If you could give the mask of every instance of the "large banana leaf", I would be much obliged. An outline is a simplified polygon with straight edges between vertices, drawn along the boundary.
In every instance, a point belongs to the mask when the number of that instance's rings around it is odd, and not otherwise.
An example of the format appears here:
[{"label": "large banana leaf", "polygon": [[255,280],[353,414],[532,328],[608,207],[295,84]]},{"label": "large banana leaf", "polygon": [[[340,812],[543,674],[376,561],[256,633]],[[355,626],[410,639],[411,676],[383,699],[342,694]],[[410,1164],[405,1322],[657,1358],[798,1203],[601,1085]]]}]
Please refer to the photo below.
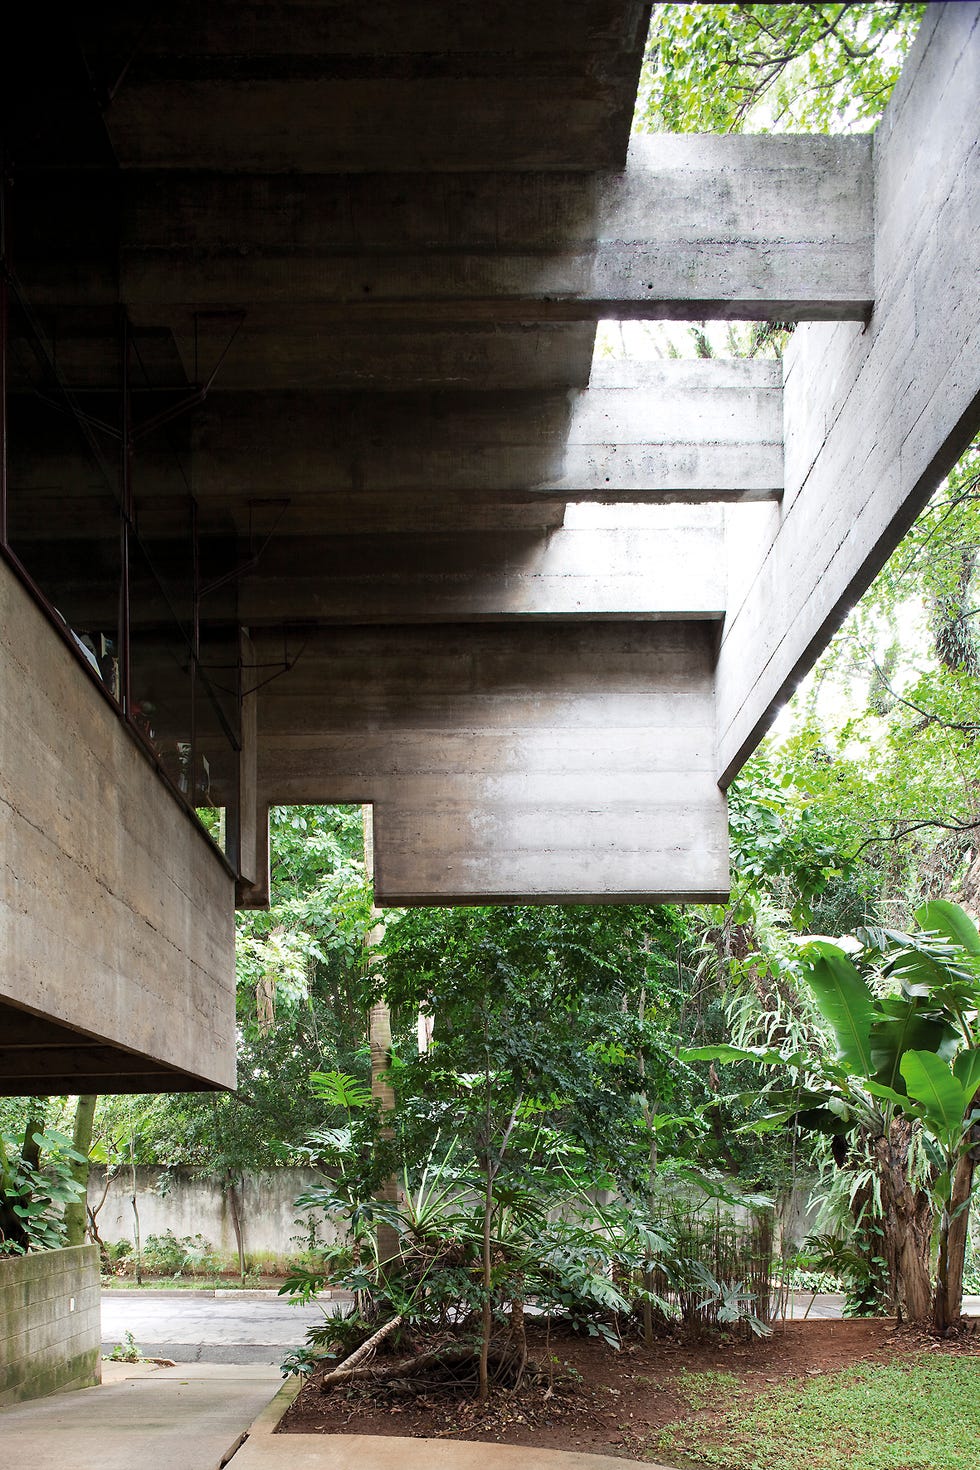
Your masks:
[{"label": "large banana leaf", "polygon": [[976,959],[980,959],[980,935],[975,924],[959,905],[943,900],[934,900],[926,903],[916,910],[915,917],[921,929],[939,934],[951,944],[960,946]]},{"label": "large banana leaf", "polygon": [[906,1052],[912,1050],[931,1051],[949,1060],[955,1052],[959,1034],[948,1023],[923,1014],[914,1001],[896,995],[879,1001],[879,1014],[872,1023],[869,1035],[874,1077],[882,1084],[901,1093],[906,1090],[900,1069],[901,1059]]},{"label": "large banana leaf", "polygon": [[910,1050],[902,1059],[901,1068],[910,1096],[923,1105],[926,1122],[935,1133],[949,1142],[956,1142],[961,1131],[968,1100],[963,1084],[955,1077],[949,1065],[930,1052]]},{"label": "large banana leaf", "polygon": [[813,992],[818,1008],[833,1029],[840,1059],[852,1074],[865,1077],[873,1075],[875,1070],[870,1041],[870,1030],[876,1011],[874,1000],[868,985],[843,950],[825,940],[812,940],[801,951],[801,969]]},{"label": "large banana leaf", "polygon": [[945,934],[923,931],[912,936],[894,935],[896,942],[879,952],[883,955],[882,973],[893,981],[897,981],[906,997],[929,1002],[927,1008],[937,1012],[975,1002],[978,991],[978,962],[958,943],[950,941]]},{"label": "large banana leaf", "polygon": [[973,1101],[980,1086],[980,1049],[965,1049],[956,1057],[953,1068],[954,1074],[962,1086],[969,1103]]},{"label": "large banana leaf", "polygon": [[889,1086],[873,1080],[868,1080],[865,1085],[869,1093],[876,1098],[884,1100],[901,1107],[907,1112],[914,1112],[915,1108],[909,1098]]}]

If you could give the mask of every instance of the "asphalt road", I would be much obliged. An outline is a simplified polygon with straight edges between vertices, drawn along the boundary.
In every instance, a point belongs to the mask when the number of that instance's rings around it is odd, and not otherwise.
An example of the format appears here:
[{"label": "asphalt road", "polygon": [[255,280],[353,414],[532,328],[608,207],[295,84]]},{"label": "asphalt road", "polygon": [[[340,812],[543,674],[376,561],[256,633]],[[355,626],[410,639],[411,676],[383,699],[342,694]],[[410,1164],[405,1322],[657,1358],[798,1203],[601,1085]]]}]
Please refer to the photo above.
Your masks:
[{"label": "asphalt road", "polygon": [[177,1362],[198,1362],[278,1365],[289,1348],[304,1345],[307,1326],[322,1322],[325,1315],[338,1309],[339,1302],[326,1300],[318,1305],[299,1306],[271,1293],[230,1292],[208,1293],[193,1291],[155,1292],[104,1290],[101,1300],[103,1353],[109,1353],[130,1331],[144,1356],[169,1358]]}]

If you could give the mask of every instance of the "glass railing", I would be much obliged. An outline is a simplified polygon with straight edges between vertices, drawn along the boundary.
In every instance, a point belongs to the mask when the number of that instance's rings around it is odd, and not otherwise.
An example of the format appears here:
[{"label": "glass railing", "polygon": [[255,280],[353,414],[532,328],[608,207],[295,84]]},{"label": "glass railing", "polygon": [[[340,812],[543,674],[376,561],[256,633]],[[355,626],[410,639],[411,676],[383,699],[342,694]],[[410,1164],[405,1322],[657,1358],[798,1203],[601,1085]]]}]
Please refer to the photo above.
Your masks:
[{"label": "glass railing", "polygon": [[[6,474],[4,549],[75,653],[116,706],[176,792],[237,868],[237,822],[240,719],[237,595],[234,567],[210,567],[200,556],[195,504],[188,482],[192,390],[161,383],[123,333],[117,309],[90,312],[78,325],[79,338],[59,341],[12,280],[7,290],[5,430]],[[99,344],[97,350],[78,345],[86,333]],[[122,453],[128,431],[131,454]]]},{"label": "glass railing", "polygon": [[119,439],[102,420],[106,405],[101,394],[71,391],[59,369],[56,349],[43,324],[13,292],[9,298],[6,419],[7,488],[6,501],[7,546],[80,656],[115,699],[119,697],[119,640],[121,551]]}]

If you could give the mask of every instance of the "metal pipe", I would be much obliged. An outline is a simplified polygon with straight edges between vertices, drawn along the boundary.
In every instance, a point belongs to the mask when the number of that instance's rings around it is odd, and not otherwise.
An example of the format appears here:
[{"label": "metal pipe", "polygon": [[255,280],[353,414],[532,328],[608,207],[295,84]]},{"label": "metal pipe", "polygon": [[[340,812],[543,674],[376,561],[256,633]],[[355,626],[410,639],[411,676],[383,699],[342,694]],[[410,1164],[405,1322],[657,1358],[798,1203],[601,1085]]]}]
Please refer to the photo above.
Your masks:
[{"label": "metal pipe", "polygon": [[192,805],[197,806],[198,778],[197,710],[196,706],[197,686],[197,673],[200,656],[200,576],[197,510],[196,501],[191,497],[192,576],[192,640],[190,666],[190,736],[189,795]]},{"label": "metal pipe", "polygon": [[132,450],[129,360],[129,328],[128,317],[124,307],[121,313],[121,470],[120,568],[118,629],[119,699],[126,721],[132,724],[130,537],[132,518]]}]

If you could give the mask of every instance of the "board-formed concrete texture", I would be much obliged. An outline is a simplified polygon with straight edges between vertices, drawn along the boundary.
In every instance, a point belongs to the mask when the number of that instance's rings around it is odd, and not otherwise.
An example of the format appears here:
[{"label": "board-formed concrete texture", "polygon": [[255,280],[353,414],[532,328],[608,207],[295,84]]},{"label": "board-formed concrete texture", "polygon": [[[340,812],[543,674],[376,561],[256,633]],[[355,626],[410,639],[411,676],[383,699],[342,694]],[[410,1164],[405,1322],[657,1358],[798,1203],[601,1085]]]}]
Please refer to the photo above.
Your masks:
[{"label": "board-formed concrete texture", "polygon": [[[3,1349],[0,1361],[0,1408],[67,1390],[91,1387],[100,1382],[101,1335],[99,1253],[95,1244],[0,1257],[0,1343]],[[5,1439],[0,1426],[0,1443]]]},{"label": "board-formed concrete texture", "polygon": [[6,566],[0,564],[0,827],[3,839],[0,923],[0,1094],[32,1094],[41,1078],[47,1092],[100,1092],[107,1079],[113,1091],[182,1090],[190,1085],[234,1085],[233,879],[191,816],[174,801],[95,684],[81,675],[74,656]]},{"label": "board-formed concrete texture", "polygon": [[[368,790],[375,805],[375,883],[381,903],[490,901],[600,899],[613,891],[624,901],[725,894],[729,878],[725,802],[714,780],[713,627],[707,622],[614,622],[426,627],[328,630],[312,636],[259,736],[259,783],[268,798],[303,803],[325,792],[330,801],[355,801]],[[273,658],[275,645],[262,641],[259,662]]]},{"label": "board-formed concrete texture", "polygon": [[[930,5],[894,98],[873,137],[629,137],[650,6],[637,0],[565,0],[479,9],[439,0],[175,4],[164,7],[77,7],[71,31],[31,9],[2,92],[9,124],[5,482],[0,555],[27,570],[75,628],[112,628],[122,602],[116,561],[150,555],[158,578],[130,600],[126,628],[144,646],[160,645],[176,587],[193,637],[192,667],[238,708],[232,761],[213,780],[238,846],[233,886],[241,906],[268,903],[268,805],[345,799],[375,804],[377,891],[382,902],[714,900],[727,890],[725,785],[980,422],[978,4]],[[16,698],[4,701],[4,789],[30,822],[12,826],[21,961],[0,980],[20,1027],[20,1063],[61,1082],[102,1058],[101,1088],[181,1075],[208,1086],[228,1081],[231,878],[156,774],[64,637],[38,631],[6,640]],[[593,362],[597,320],[713,317],[800,322],[785,361]],[[34,778],[33,751],[60,750],[65,777],[49,796]],[[188,673],[184,655],[155,669],[165,697]],[[58,702],[45,694],[51,638],[58,644]],[[66,710],[76,735],[57,744]]]},{"label": "board-formed concrete texture", "polygon": [[875,202],[875,306],[866,327],[811,325],[797,330],[785,361],[786,490],[781,505],[773,508],[754,549],[755,574],[728,611],[718,668],[719,772],[726,782],[736,773],[794,687],[886,560],[928,497],[980,428],[980,7],[972,3],[930,7],[873,143]]}]

